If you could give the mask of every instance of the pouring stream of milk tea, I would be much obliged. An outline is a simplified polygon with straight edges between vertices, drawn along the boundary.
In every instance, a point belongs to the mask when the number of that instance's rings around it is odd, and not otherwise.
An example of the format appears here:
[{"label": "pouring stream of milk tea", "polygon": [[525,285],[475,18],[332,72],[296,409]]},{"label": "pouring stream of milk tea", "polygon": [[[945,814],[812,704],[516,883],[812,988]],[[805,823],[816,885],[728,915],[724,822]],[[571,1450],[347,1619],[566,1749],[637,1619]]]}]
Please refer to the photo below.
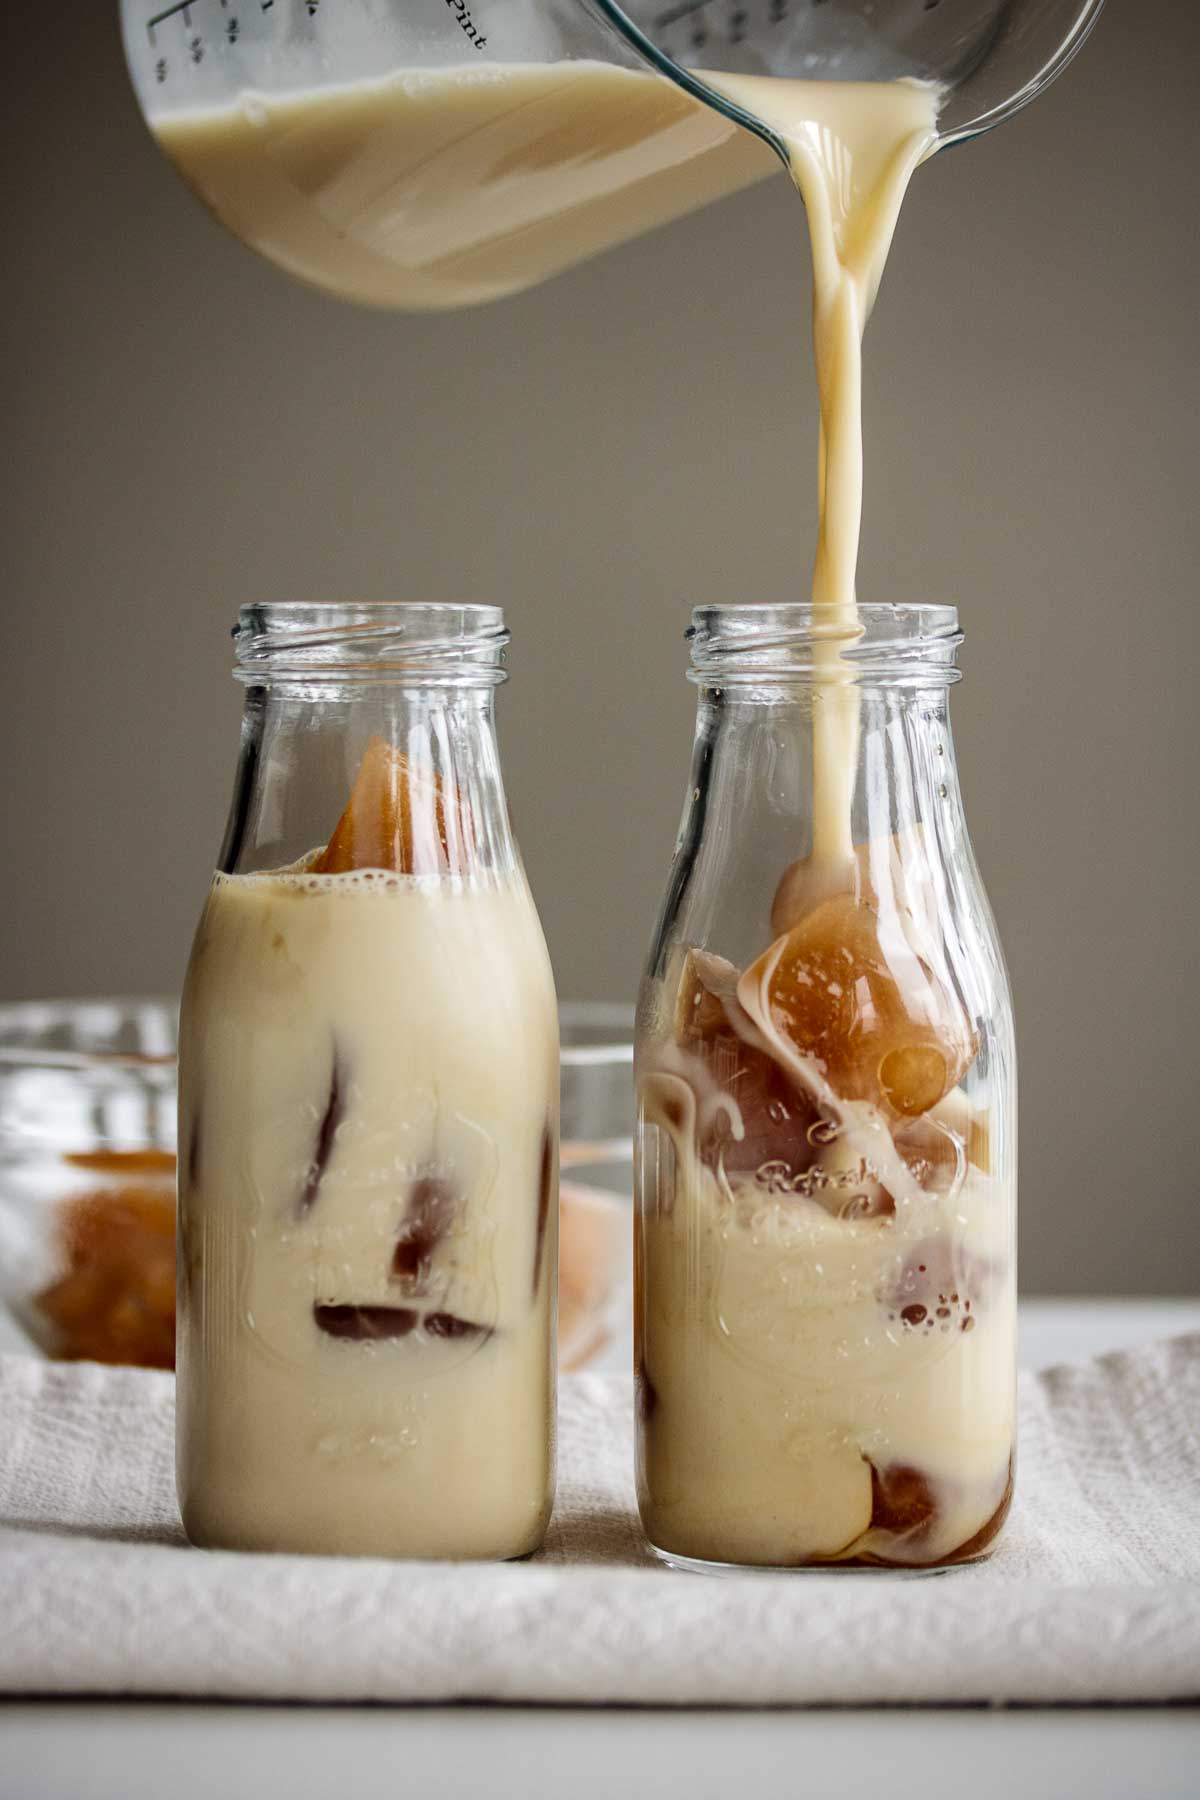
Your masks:
[{"label": "pouring stream of milk tea", "polygon": [[851,810],[857,762],[858,691],[840,652],[858,635],[855,584],[863,498],[862,338],[884,268],[902,199],[914,169],[933,149],[936,137],[937,90],[917,82],[823,83],[705,74],[715,90],[768,124],[787,148],[792,176],[803,197],[809,225],[813,270],[813,333],[820,413],[818,536],[812,590],[815,634],[814,660],[821,678],[814,686],[812,852],[784,874],[773,907],[772,928],[780,935],[817,901],[849,884],[854,861]]}]

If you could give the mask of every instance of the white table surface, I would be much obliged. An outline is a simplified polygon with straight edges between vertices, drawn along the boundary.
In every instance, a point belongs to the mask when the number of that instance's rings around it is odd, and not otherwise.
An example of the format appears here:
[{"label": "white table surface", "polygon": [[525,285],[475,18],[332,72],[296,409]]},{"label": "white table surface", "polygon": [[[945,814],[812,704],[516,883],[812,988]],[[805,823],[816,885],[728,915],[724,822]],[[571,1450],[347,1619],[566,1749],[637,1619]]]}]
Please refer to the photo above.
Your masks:
[{"label": "white table surface", "polygon": [[[1196,1800],[1200,1793],[1200,1708],[871,1710],[774,1712],[497,1707],[343,1708],[150,1702],[0,1702],[0,1800],[327,1800],[685,1800],[825,1800],[1148,1800]],[[1026,1300],[1021,1315],[1021,1361],[1037,1368],[1200,1327],[1200,1300]]]}]

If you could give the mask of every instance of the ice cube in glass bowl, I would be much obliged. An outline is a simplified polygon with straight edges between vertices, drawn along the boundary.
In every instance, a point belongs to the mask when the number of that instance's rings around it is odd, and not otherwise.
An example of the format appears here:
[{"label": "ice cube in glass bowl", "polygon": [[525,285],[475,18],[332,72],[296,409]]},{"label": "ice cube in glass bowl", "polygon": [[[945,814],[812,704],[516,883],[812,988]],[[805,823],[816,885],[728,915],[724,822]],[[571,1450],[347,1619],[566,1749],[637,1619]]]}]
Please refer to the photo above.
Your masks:
[{"label": "ice cube in glass bowl", "polygon": [[35,1001],[0,1006],[0,1297],[26,1338],[52,1356],[171,1367],[174,1353],[174,1238],[177,1003],[169,999],[120,998]]}]

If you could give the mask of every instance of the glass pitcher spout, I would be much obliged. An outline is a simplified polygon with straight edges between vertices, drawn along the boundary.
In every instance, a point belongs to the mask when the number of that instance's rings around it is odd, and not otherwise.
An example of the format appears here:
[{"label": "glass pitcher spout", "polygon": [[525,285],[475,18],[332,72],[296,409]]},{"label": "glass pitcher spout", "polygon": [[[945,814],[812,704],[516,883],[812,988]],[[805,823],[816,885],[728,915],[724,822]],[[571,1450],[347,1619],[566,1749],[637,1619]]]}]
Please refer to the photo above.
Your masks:
[{"label": "glass pitcher spout", "polygon": [[583,0],[608,17],[650,63],[692,93],[764,138],[788,163],[788,152],[771,120],[733,102],[706,74],[770,77],[782,81],[915,81],[936,89],[939,97],[939,148],[974,137],[1005,120],[1037,96],[1077,53],[1097,20],[1104,0],[884,0],[824,0],[818,5],[797,0],[744,0],[730,11],[713,0],[631,0],[623,7],[610,0]]}]

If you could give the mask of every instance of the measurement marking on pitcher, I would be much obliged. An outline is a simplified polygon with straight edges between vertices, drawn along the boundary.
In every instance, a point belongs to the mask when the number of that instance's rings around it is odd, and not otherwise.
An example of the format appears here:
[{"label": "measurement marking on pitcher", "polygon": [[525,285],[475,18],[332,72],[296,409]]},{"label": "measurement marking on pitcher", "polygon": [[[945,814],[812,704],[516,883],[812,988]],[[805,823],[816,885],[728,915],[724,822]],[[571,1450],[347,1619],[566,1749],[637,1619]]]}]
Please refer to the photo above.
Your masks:
[{"label": "measurement marking on pitcher", "polygon": [[155,28],[162,23],[178,14],[183,14],[183,22],[185,26],[190,26],[190,12],[198,0],[178,0],[178,3],[167,8],[150,18],[147,22],[147,31],[152,43],[154,39]]},{"label": "measurement marking on pitcher", "polygon": [[695,12],[702,11],[712,0],[681,0],[681,3],[664,11],[655,18],[654,23],[657,29],[668,27]]},{"label": "measurement marking on pitcher", "polygon": [[[701,13],[714,4],[714,0],[679,0],[678,4],[667,8],[654,17],[653,23],[656,30],[663,30],[694,14]],[[730,31],[731,41],[736,42],[745,36],[745,27],[749,21],[747,10],[739,6],[725,19]],[[768,18],[768,23],[777,24],[786,22],[789,0],[770,0]]]},{"label": "measurement marking on pitcher", "polygon": [[[204,0],[176,0],[175,4],[165,7],[147,20],[146,27],[151,46],[157,45],[157,28],[180,16],[185,30],[192,32],[191,14],[204,4]],[[219,0],[220,9],[226,16],[223,28],[223,37],[230,46],[236,46],[240,40],[242,27],[238,14],[229,12],[230,4],[236,4],[236,0]],[[192,63],[198,65],[204,60],[208,45],[198,31],[187,40],[186,49]],[[155,65],[156,79],[160,85],[165,82],[171,69],[165,55]],[[252,8],[256,5],[262,16],[274,9],[276,0],[244,0]],[[305,10],[310,20],[318,13],[321,0],[304,0]]]}]

